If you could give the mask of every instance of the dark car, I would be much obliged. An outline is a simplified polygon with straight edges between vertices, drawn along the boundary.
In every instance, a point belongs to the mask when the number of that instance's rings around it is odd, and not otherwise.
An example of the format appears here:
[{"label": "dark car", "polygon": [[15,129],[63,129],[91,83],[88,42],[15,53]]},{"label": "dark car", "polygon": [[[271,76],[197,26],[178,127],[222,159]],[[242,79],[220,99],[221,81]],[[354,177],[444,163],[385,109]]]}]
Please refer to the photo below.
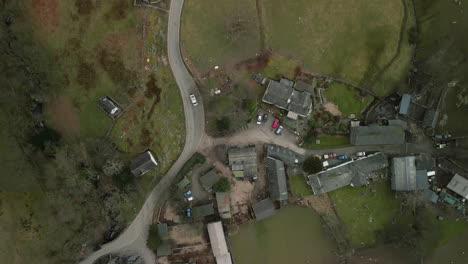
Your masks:
[{"label": "dark car", "polygon": [[263,116],[263,122],[266,122],[268,119],[268,115],[266,112]]}]

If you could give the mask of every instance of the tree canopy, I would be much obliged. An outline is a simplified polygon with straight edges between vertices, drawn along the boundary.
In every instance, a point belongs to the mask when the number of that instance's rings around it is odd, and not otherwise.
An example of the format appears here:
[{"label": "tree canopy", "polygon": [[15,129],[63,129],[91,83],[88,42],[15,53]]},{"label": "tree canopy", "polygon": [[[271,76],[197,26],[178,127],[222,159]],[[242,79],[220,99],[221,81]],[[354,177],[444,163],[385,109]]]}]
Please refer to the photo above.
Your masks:
[{"label": "tree canopy", "polygon": [[228,178],[222,177],[224,178],[222,178],[216,182],[214,186],[213,185],[213,190],[216,192],[226,192],[230,191],[231,187],[231,186],[230,182]]},{"label": "tree canopy", "polygon": [[305,160],[303,164],[303,170],[308,173],[311,174],[316,173],[322,170],[323,169],[323,165],[321,160],[317,157],[313,156],[311,156]]}]

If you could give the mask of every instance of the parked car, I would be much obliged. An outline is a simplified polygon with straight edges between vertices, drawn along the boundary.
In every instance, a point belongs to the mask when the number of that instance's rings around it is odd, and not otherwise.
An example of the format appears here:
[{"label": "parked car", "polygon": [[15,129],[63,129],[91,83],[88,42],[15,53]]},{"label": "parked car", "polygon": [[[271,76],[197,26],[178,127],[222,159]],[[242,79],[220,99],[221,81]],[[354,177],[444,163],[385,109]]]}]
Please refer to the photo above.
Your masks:
[{"label": "parked car", "polygon": [[276,128],[275,134],[280,135],[281,135],[283,128],[284,127],[280,125],[277,129]]},{"label": "parked car", "polygon": [[259,112],[259,114],[257,114],[256,122],[258,126],[259,125],[262,123],[262,116]]},{"label": "parked car", "polygon": [[272,128],[277,128],[279,126],[280,120],[278,119],[274,119],[273,123],[272,124]]},{"label": "parked car", "polygon": [[190,94],[189,96],[193,105],[195,106],[199,105],[198,104],[197,100],[194,94]]},{"label": "parked car", "polygon": [[268,119],[268,114],[266,113],[264,114],[263,115],[263,122],[266,122]]},{"label": "parked car", "polygon": [[448,147],[448,144],[444,143],[438,143],[433,145],[435,146],[433,147],[440,149]]},{"label": "parked car", "polygon": [[323,159],[328,159],[329,157],[329,155],[328,154],[324,154],[323,157]]},{"label": "parked car", "polygon": [[187,202],[193,201],[194,199],[194,197],[192,196],[188,196],[190,197],[186,197],[185,200]]},{"label": "parked car", "polygon": [[347,156],[345,155],[341,155],[336,158],[339,160],[343,160],[347,159]]},{"label": "parked car", "polygon": [[335,153],[330,153],[328,154],[329,158],[336,158],[337,154]]},{"label": "parked car", "polygon": [[355,154],[359,157],[363,157],[366,156],[366,153],[364,152],[358,152]]},{"label": "parked car", "polygon": [[324,168],[328,166],[329,166],[329,165],[328,161],[324,161],[322,165],[323,165]]},{"label": "parked car", "polygon": [[187,191],[182,194],[186,197],[187,197],[191,196],[192,192],[193,191],[189,190]]},{"label": "parked car", "polygon": [[191,208],[187,208],[186,211],[186,215],[189,217],[193,216],[191,214]]}]

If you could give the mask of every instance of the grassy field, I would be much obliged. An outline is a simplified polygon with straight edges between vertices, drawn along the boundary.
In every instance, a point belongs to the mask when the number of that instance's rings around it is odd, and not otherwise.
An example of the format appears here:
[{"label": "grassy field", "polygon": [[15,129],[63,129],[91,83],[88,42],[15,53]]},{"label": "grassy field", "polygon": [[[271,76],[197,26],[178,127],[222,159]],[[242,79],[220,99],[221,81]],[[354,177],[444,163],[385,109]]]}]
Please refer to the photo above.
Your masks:
[{"label": "grassy field", "polygon": [[306,182],[306,180],[303,174],[296,174],[298,175],[293,175],[289,177],[289,185],[294,196],[299,197],[300,197],[313,194]]},{"label": "grassy field", "polygon": [[356,89],[337,82],[332,82],[329,86],[329,88],[325,90],[324,94],[327,99],[337,105],[341,113],[345,115],[355,114],[356,116],[360,116],[361,112],[373,101],[373,97],[369,96],[361,97]]},{"label": "grassy field", "polygon": [[[306,148],[315,149],[323,149],[332,148],[345,147],[350,145],[349,137],[345,136],[320,135],[318,137],[314,138],[308,142],[304,143]],[[316,144],[315,140],[317,139],[320,140],[320,144]]]},{"label": "grassy field", "polygon": [[[117,224],[117,231],[122,230],[138,211],[148,192],[180,153],[184,138],[184,121],[179,92],[168,65],[165,45],[166,15],[153,10],[132,8],[129,1],[102,2],[65,0],[7,2],[2,6],[1,15],[13,17],[11,25],[2,24],[2,49],[7,50],[1,56],[4,75],[2,93],[10,99],[0,104],[1,112],[0,123],[3,128],[0,133],[6,141],[0,143],[0,159],[5,177],[0,178],[0,259],[7,259],[12,263],[75,263],[102,241],[103,235],[114,220]],[[112,177],[103,173],[103,167],[110,158],[117,158],[127,167],[130,161],[147,148],[154,152],[160,165],[157,169],[136,180],[131,177],[128,189],[122,190],[117,188]],[[97,105],[97,98],[105,95],[112,96],[126,111],[110,130],[112,121]],[[38,131],[36,120],[41,120],[59,136],[55,141],[47,141],[42,150],[29,139]],[[31,114],[31,98],[43,101],[43,114]],[[100,181],[93,180],[97,174]]]},{"label": "grassy field", "polygon": [[[406,74],[410,53],[408,41],[402,41],[398,58],[388,68],[389,74],[380,74],[381,70],[391,61],[397,52],[402,22],[406,22],[404,18],[404,7],[401,1],[375,1],[371,2],[362,0],[350,2],[337,0],[329,1],[318,0],[310,1],[305,0],[291,1],[274,0],[263,3],[266,43],[274,52],[298,58],[304,63],[304,69],[340,78],[362,86],[375,86],[378,94],[389,94],[393,89]],[[407,34],[407,27],[403,35]]]},{"label": "grassy field", "polygon": [[235,63],[247,58],[253,57],[260,52],[260,35],[255,0],[226,0],[221,2],[214,0],[196,1],[198,0],[189,0],[184,2],[184,7],[182,15],[181,34],[181,46],[185,55],[189,57],[198,70],[203,72],[217,65],[224,66],[231,63]]}]

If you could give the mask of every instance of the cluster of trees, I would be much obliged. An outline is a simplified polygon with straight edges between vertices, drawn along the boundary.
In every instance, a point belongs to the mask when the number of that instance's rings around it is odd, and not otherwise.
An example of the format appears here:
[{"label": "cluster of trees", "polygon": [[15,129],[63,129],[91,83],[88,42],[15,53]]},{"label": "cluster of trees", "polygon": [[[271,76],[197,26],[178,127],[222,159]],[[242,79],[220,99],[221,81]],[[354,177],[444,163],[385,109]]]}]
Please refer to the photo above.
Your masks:
[{"label": "cluster of trees", "polygon": [[214,184],[213,189],[216,192],[229,192],[231,189],[231,185],[229,179],[225,177],[223,177]]}]

